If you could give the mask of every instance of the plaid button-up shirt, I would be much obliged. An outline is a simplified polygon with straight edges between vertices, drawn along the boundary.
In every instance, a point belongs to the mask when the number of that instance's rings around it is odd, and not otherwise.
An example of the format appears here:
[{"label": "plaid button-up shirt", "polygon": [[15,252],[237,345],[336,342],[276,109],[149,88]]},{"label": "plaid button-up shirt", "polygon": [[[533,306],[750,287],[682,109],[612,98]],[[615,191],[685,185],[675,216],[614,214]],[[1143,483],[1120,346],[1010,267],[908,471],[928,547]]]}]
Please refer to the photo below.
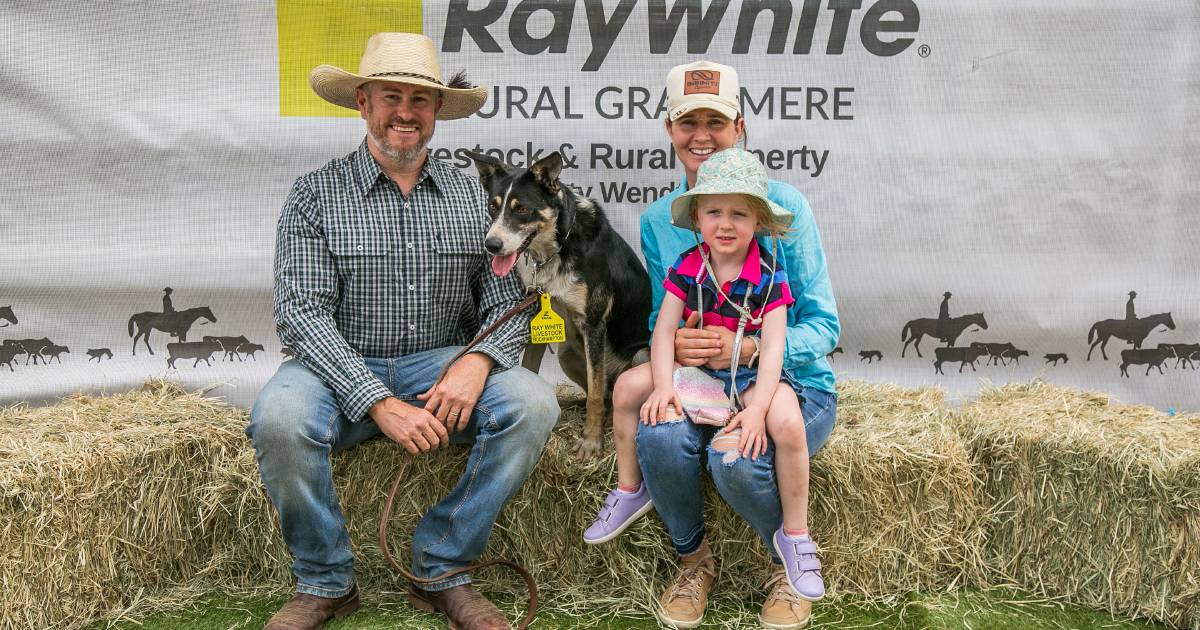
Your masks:
[{"label": "plaid button-up shirt", "polygon": [[[347,418],[358,422],[373,404],[393,393],[367,369],[362,357],[395,357],[452,345],[463,345],[523,298],[524,289],[515,273],[500,279],[490,271],[482,245],[489,222],[486,197],[477,180],[429,156],[413,190],[407,199],[371,156],[364,139],[358,150],[298,179],[287,198],[278,223],[274,270],[274,316],[279,339],[293,348],[297,358],[332,387]],[[472,350],[490,356],[502,370],[511,367],[529,338],[530,312],[514,317]]]}]

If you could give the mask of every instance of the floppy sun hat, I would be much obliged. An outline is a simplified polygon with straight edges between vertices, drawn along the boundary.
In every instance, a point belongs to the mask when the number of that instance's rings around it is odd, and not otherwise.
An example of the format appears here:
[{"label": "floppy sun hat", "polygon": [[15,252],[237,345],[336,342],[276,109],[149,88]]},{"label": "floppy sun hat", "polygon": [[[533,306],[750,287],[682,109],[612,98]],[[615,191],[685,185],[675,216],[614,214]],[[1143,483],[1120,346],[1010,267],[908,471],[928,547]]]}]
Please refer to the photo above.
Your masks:
[{"label": "floppy sun hat", "polygon": [[411,33],[376,33],[368,41],[356,75],[331,65],[319,65],[310,74],[310,85],[319,96],[333,104],[357,110],[356,89],[366,83],[374,81],[386,81],[428,87],[442,93],[443,104],[437,115],[437,119],[445,120],[463,118],[479,110],[487,99],[487,87],[479,86],[462,88],[448,87],[443,81],[435,44],[427,36]]},{"label": "floppy sun hat", "polygon": [[[792,223],[793,214],[768,198],[768,181],[765,169],[753,154],[738,148],[730,148],[712,154],[698,169],[696,186],[676,198],[671,205],[672,223],[678,227],[698,231],[690,209],[693,198],[701,195],[722,194],[743,194],[758,198],[765,202],[778,227],[787,228]],[[770,234],[770,226],[764,226],[755,233],[762,235]]]}]

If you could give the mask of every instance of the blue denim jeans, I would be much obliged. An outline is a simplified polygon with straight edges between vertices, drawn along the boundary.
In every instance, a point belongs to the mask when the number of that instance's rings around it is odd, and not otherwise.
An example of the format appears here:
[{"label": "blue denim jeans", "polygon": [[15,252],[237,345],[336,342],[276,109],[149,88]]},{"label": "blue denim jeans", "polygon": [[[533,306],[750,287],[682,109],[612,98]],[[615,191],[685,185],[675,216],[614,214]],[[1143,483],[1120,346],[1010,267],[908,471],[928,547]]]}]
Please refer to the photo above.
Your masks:
[{"label": "blue denim jeans", "polygon": [[[729,457],[713,450],[710,443],[718,428],[681,421],[661,423],[654,426],[639,423],[636,439],[638,459],[648,491],[678,553],[682,555],[696,550],[705,536],[703,517],[703,469],[707,468],[719,493],[732,508],[753,527],[765,544],[773,560],[778,561],[771,542],[774,533],[782,523],[783,516],[774,466],[774,444],[769,438],[766,454],[757,458]],[[810,458],[825,444],[834,426],[836,415],[836,395],[817,389],[800,387],[797,393],[800,400]]]},{"label": "blue denim jeans", "polygon": [[[353,557],[345,521],[333,483],[330,456],[382,433],[368,416],[355,423],[344,416],[333,392],[318,376],[296,360],[286,361],[258,395],[246,432],[254,446],[262,480],[279,515],[283,537],[294,558],[293,572],[297,579],[297,592],[335,598],[347,594],[354,584]],[[520,366],[490,375],[466,429],[450,435],[452,443],[472,445],[465,470],[450,494],[423,515],[413,535],[412,572],[419,577],[432,577],[473,562],[481,556],[501,508],[516,493],[536,463],[560,413],[552,385]],[[430,388],[444,363],[460,349],[449,347],[392,359],[366,358],[366,365],[400,399],[417,407],[424,404],[414,397]],[[467,574],[422,587],[431,590],[442,590],[471,581]]]}]

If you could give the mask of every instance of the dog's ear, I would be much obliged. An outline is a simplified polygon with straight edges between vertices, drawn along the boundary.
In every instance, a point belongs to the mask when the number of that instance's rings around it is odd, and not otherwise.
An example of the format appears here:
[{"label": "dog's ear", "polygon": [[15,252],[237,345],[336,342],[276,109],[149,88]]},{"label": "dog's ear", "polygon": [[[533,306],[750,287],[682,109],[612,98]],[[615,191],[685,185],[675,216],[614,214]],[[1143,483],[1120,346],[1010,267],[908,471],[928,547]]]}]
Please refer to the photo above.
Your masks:
[{"label": "dog's ear", "polygon": [[530,167],[530,171],[536,180],[544,189],[556,195],[559,189],[558,178],[561,172],[563,163],[561,154],[556,151],[536,162]]},{"label": "dog's ear", "polygon": [[465,154],[473,160],[480,175],[481,180],[485,182],[492,178],[496,173],[504,170],[504,163],[497,159],[489,155],[468,150]]}]

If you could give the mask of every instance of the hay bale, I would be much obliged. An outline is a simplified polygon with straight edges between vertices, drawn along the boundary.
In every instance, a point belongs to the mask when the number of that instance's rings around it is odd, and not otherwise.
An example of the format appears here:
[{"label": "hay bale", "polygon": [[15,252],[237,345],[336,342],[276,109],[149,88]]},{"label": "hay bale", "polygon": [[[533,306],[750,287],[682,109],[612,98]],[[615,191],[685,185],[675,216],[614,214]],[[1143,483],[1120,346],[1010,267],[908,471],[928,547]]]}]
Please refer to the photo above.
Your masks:
[{"label": "hay bale", "polygon": [[[291,588],[290,559],[282,545],[274,513],[261,486],[252,450],[243,433],[245,412],[160,383],[146,390],[104,398],[74,397],[44,409],[14,408],[0,414],[0,497],[0,543],[7,553],[0,580],[10,603],[0,615],[0,628],[77,627],[89,619],[119,613],[139,603],[197,590],[248,587]],[[842,386],[838,429],[813,465],[812,527],[821,542],[830,590],[875,598],[896,596],[913,589],[951,589],[977,571],[979,536],[977,484],[964,448],[950,427],[939,392],[852,383]],[[615,477],[613,456],[582,464],[572,454],[581,428],[582,398],[560,391],[564,414],[531,478],[500,516],[487,556],[515,558],[529,567],[545,592],[545,606],[570,614],[648,613],[675,566],[673,550],[657,517],[644,518],[617,540],[595,548],[583,544],[581,536]],[[409,465],[407,491],[398,498],[392,525],[393,547],[406,559],[415,520],[457,480],[468,452],[458,448],[415,458],[388,441],[376,440],[333,458],[335,477],[355,548],[357,577],[368,592],[405,590],[406,586],[383,562],[375,536],[383,498],[399,466]],[[750,528],[717,498],[710,485],[707,516],[712,544],[720,562],[721,591],[734,600],[761,602],[761,585],[767,574],[766,554]],[[516,579],[500,571],[479,576],[486,589],[520,592]]]},{"label": "hay bale", "polygon": [[5,555],[0,565],[0,588],[5,593],[0,629],[68,627],[127,608],[148,593],[212,577],[228,559],[223,554],[248,548],[268,559],[254,564],[273,568],[260,578],[284,579],[282,545],[272,546],[260,527],[253,537],[245,537],[246,521],[261,522],[256,496],[260,493],[256,469],[234,465],[245,459],[244,414],[217,401],[185,392],[176,386],[158,382],[140,391],[108,397],[74,396],[52,407],[30,408],[19,406],[0,410],[0,547]]},{"label": "hay bale", "polygon": [[977,402],[964,407],[959,415],[960,426],[984,477],[983,491],[990,516],[984,549],[993,582],[1009,582],[1040,595],[1053,597],[1131,617],[1148,617],[1183,627],[1200,628],[1200,416],[1170,416],[1146,407],[1111,403],[1105,395],[1072,391],[1041,382],[984,390]]}]

